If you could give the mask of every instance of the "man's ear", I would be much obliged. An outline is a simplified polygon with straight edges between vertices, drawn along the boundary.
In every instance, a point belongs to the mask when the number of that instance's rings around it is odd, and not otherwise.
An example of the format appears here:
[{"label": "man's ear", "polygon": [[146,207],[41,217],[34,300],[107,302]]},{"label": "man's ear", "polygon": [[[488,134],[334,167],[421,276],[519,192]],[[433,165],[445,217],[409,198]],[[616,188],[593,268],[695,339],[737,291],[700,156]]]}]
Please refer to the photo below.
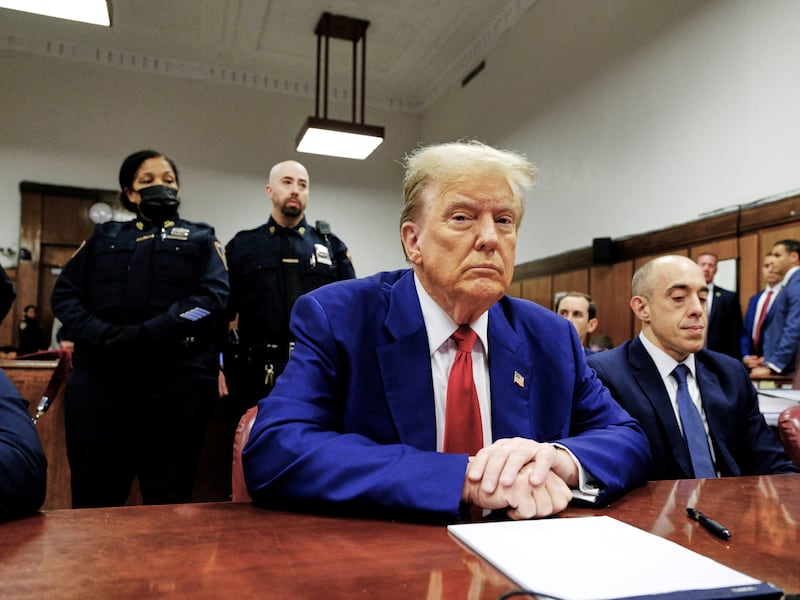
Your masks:
[{"label": "man's ear", "polygon": [[587,333],[591,333],[595,331],[598,325],[598,319],[596,318],[591,318],[593,319],[589,319],[587,326]]},{"label": "man's ear", "polygon": [[648,302],[644,297],[638,296],[633,296],[630,301],[630,306],[635,316],[643,322],[650,322],[649,307]]},{"label": "man's ear", "polygon": [[420,230],[418,225],[410,221],[405,221],[401,227],[401,240],[407,256],[410,263],[417,264],[421,263],[420,235]]}]

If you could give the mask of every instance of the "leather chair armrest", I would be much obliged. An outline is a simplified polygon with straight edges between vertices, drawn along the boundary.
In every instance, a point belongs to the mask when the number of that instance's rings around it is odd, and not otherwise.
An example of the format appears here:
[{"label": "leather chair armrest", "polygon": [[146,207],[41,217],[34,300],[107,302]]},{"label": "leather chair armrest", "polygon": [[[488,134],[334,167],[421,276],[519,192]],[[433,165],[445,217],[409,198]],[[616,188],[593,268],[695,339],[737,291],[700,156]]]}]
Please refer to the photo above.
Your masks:
[{"label": "leather chair armrest", "polygon": [[800,405],[787,408],[781,412],[778,418],[778,432],[782,443],[788,455],[797,466],[800,467]]}]

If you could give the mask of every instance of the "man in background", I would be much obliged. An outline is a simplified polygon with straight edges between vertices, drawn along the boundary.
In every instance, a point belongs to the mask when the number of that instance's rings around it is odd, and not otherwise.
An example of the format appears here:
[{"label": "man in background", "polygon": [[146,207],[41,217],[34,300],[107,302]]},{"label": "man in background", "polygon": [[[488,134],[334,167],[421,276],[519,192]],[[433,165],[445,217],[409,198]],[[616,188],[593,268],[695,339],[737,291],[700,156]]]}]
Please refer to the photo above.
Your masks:
[{"label": "man in background", "polygon": [[741,357],[739,345],[742,327],[742,315],[738,297],[736,293],[717,286],[713,281],[717,271],[718,256],[713,253],[707,252],[697,256],[697,263],[702,270],[708,289],[708,295],[706,305],[707,322],[706,345],[708,349],[723,353],[737,359]]},{"label": "man in background", "polygon": [[787,239],[778,242],[773,246],[771,253],[774,259],[773,267],[777,275],[781,277],[781,290],[762,327],[763,333],[763,356],[756,367],[752,369],[751,374],[758,376],[773,374],[791,374],[795,372],[797,357],[798,342],[800,342],[800,270],[800,240]]},{"label": "man in background", "polygon": [[739,360],[704,348],[705,310],[708,287],[701,269],[687,257],[665,256],[650,261],[637,270],[632,281],[631,309],[642,325],[640,336],[609,351],[593,354],[588,360],[615,399],[640,423],[648,437],[653,454],[653,466],[648,479],[704,478],[798,472],[774,434],[769,428],[760,412],[756,391],[745,368]]},{"label": "man in background", "polygon": [[290,160],[273,165],[265,191],[271,203],[271,213],[267,222],[259,228],[238,232],[226,247],[230,286],[228,309],[229,319],[238,323],[231,333],[231,342],[224,356],[224,373],[230,396],[227,403],[229,424],[234,428],[242,414],[269,393],[288,360],[293,341],[289,328],[289,317],[295,302],[300,295],[329,283],[355,277],[354,269],[346,246],[330,229],[327,223],[318,221],[315,228],[306,223],[305,212],[309,201],[310,179],[306,168],[298,162]]},{"label": "man in background", "polygon": [[759,359],[763,354],[763,346],[764,326],[767,316],[772,308],[780,290],[781,277],[774,269],[774,257],[768,253],[764,258],[762,265],[762,277],[766,287],[752,296],[749,301],[744,320],[744,324],[740,344],[740,348],[742,356],[742,361],[749,370],[760,365]]},{"label": "man in background", "polygon": [[593,353],[588,344],[589,335],[595,331],[598,325],[597,312],[596,306],[591,297],[587,294],[575,291],[570,291],[560,297],[556,304],[555,312],[561,316],[569,320],[575,328],[584,350],[587,355]]},{"label": "man in background", "polygon": [[19,325],[19,337],[18,354],[21,355],[31,354],[48,348],[48,344],[44,332],[37,319],[38,308],[34,305],[27,305],[24,310],[23,318]]}]

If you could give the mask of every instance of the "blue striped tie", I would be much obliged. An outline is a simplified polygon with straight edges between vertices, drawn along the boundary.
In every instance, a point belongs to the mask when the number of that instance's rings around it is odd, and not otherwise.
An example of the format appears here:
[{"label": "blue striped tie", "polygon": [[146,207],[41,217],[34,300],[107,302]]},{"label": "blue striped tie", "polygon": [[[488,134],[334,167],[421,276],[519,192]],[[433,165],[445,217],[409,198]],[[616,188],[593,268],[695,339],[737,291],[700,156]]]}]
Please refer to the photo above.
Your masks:
[{"label": "blue striped tie", "polygon": [[717,476],[713,463],[705,431],[700,414],[692,400],[688,389],[687,380],[688,366],[680,364],[673,370],[672,375],[678,384],[677,393],[677,402],[684,435],[688,445],[695,478],[711,478]]}]

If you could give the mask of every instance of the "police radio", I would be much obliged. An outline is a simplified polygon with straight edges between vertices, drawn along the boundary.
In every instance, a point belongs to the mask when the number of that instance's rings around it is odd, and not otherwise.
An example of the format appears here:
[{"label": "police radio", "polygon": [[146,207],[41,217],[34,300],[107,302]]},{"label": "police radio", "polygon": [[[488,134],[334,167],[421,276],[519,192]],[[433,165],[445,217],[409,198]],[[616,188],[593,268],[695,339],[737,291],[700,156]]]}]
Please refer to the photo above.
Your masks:
[{"label": "police radio", "polygon": [[327,242],[328,237],[331,233],[331,229],[329,223],[326,221],[317,220],[315,223],[315,226],[319,233],[324,236]]}]

